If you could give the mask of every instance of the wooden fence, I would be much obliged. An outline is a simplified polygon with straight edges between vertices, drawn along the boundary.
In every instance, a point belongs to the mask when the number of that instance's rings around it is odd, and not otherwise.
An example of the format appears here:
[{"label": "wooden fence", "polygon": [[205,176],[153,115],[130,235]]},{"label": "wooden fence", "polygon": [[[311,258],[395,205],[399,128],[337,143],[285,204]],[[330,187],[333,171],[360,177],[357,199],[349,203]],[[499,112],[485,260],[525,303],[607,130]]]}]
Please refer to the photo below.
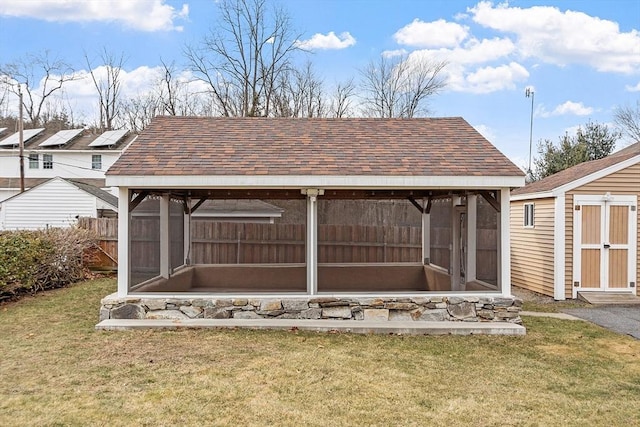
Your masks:
[{"label": "wooden fence", "polygon": [[[196,264],[281,263],[305,263],[306,224],[274,224],[219,222],[207,220],[193,220],[191,229],[192,245],[190,259]],[[378,226],[319,224],[318,229],[318,261],[322,263],[371,263],[394,262],[421,262],[421,228],[413,226]],[[131,225],[132,267],[151,271],[159,269],[159,222],[156,217],[135,218]],[[477,275],[479,279],[494,283],[496,278],[496,231],[491,229],[478,229]],[[78,226],[94,231],[98,237],[100,248],[112,258],[117,260],[117,219],[105,218],[80,218]],[[450,229],[443,227],[432,229],[432,262],[447,267],[449,262]],[[183,251],[180,245],[172,250]]]},{"label": "wooden fence", "polygon": [[[305,259],[306,224],[273,224],[218,222],[206,220],[194,220],[191,227],[192,247],[190,257],[193,263],[231,264],[242,263],[304,263]],[[321,223],[318,227],[318,252],[319,262],[419,262],[421,258],[421,231],[419,227],[396,226],[329,225]],[[159,225],[157,218],[144,218],[131,221],[132,265],[151,267],[157,264]],[[117,260],[117,219],[105,218],[80,218],[79,226],[93,231],[98,236],[100,247]]]}]

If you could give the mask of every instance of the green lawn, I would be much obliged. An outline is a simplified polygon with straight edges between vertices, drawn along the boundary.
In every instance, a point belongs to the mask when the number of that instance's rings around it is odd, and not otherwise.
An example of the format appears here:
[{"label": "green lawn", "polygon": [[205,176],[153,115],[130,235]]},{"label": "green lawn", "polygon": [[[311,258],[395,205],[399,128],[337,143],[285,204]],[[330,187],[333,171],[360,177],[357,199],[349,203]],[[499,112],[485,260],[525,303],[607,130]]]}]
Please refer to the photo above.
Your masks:
[{"label": "green lawn", "polygon": [[632,426],[640,420],[640,342],[583,322],[526,317],[527,337],[451,336],[431,337],[375,336],[234,330],[210,330],[95,332],[100,298],[115,290],[115,280],[101,279],[54,291],[0,307],[0,425],[106,425],[170,425],[417,425],[451,426],[464,425],[583,425]]}]

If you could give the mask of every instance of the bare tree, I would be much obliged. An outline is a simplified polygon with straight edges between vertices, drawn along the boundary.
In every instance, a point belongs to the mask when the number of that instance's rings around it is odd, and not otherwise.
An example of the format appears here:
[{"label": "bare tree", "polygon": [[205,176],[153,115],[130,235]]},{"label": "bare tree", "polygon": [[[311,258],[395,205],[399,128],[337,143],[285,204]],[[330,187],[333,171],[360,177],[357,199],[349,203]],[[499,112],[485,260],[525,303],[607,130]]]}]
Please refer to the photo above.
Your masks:
[{"label": "bare tree", "polygon": [[175,62],[167,63],[161,59],[161,75],[155,91],[157,97],[159,109],[157,114],[162,114],[175,116],[196,115],[201,115],[205,112],[204,104],[211,103],[203,93],[196,93],[189,87],[193,80],[187,80],[184,76],[184,71],[180,70],[176,67]]},{"label": "bare tree", "polygon": [[56,57],[50,57],[48,50],[37,54],[28,54],[21,60],[11,63],[0,65],[0,84],[16,95],[23,90],[23,106],[31,126],[35,128],[41,125],[41,118],[50,101],[58,91],[61,91],[65,83],[79,78],[69,64]]},{"label": "bare tree", "polygon": [[353,79],[350,79],[343,83],[338,83],[335,87],[332,94],[330,104],[328,110],[328,116],[337,118],[348,117],[353,114],[352,107],[352,99],[354,95],[356,87]]},{"label": "bare tree", "polygon": [[266,0],[223,0],[219,3],[220,21],[210,32],[198,47],[190,46],[185,49],[185,54],[192,70],[196,76],[208,84],[217,107],[223,116],[267,116],[271,114],[272,105],[277,83],[290,67],[290,58],[298,48],[296,42],[297,38],[292,32],[289,16],[283,9],[275,8],[268,11]]},{"label": "bare tree", "polygon": [[618,128],[634,142],[640,142],[640,100],[637,100],[635,108],[631,106],[616,107],[614,111],[614,121]]},{"label": "bare tree", "polygon": [[423,58],[400,57],[395,59],[389,59],[381,56],[378,62],[373,61],[360,71],[362,79],[361,86],[363,100],[364,112],[367,116],[385,118],[400,117],[409,118],[428,113],[427,104],[428,98],[436,94],[445,87],[446,83],[442,72],[447,63],[434,61]]},{"label": "bare tree", "polygon": [[148,126],[153,118],[161,111],[161,104],[158,98],[152,93],[141,95],[128,99],[121,104],[120,108],[122,125],[133,132],[138,133]]},{"label": "bare tree", "polygon": [[95,68],[85,51],[85,60],[90,72],[91,77],[98,94],[99,108],[99,126],[101,131],[109,130],[113,130],[119,111],[119,106],[121,91],[121,79],[120,74],[125,61],[122,53],[118,56],[111,53],[104,48],[100,55],[100,59],[104,68],[104,75],[100,75],[98,70],[99,66]]},{"label": "bare tree", "polygon": [[293,69],[288,72],[283,74],[275,88],[272,104],[272,115],[282,117],[322,117],[326,115],[326,109],[323,88],[323,82],[316,74],[311,63],[307,62],[302,69]]}]

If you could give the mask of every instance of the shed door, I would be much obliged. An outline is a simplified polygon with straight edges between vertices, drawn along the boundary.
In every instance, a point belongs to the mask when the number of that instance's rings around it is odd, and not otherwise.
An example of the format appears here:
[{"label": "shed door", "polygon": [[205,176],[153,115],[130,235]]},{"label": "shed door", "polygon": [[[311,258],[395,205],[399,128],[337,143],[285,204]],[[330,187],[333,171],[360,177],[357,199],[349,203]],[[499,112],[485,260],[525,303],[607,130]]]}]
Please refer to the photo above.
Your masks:
[{"label": "shed door", "polygon": [[637,219],[636,196],[577,196],[574,205],[574,283],[579,290],[618,291],[630,291],[635,290],[637,237],[636,230]]}]

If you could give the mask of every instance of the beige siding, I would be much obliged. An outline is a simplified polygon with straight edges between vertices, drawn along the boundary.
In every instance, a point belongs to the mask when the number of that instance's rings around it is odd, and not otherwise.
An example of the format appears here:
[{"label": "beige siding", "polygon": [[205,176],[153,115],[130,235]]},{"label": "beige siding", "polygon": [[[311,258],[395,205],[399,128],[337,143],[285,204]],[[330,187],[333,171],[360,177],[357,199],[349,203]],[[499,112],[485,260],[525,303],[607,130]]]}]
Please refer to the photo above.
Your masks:
[{"label": "beige siding", "polygon": [[[607,191],[614,195],[636,195],[640,200],[640,163],[634,165],[577,188],[566,194],[566,229],[565,244],[566,248],[565,291],[565,295],[568,299],[572,297],[572,268],[573,246],[573,195],[604,195]],[[638,285],[640,281],[640,268],[637,268],[636,279],[636,291],[639,296]],[[638,215],[637,240],[637,244],[640,246],[640,215]],[[636,267],[640,266],[640,247],[637,252],[638,257]]]},{"label": "beige siding", "polygon": [[[510,218],[511,236],[511,279],[513,285],[551,296],[554,296],[554,198],[546,198],[527,201],[517,201],[511,202]],[[534,228],[527,228],[523,227],[524,215],[524,207],[526,203],[534,203]]]}]

